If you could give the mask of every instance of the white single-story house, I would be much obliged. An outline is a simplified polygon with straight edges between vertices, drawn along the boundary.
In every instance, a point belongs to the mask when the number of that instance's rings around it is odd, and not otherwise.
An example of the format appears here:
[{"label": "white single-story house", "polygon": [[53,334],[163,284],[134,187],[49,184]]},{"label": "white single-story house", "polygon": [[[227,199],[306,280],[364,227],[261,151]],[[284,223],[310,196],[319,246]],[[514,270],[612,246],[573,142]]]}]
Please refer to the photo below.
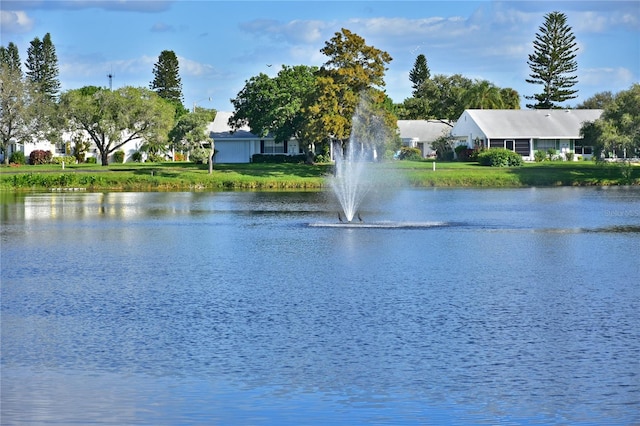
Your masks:
[{"label": "white single-story house", "polygon": [[432,142],[443,136],[448,136],[454,124],[453,122],[442,120],[398,120],[397,123],[403,146],[420,149],[423,157],[429,157],[435,155],[435,151],[431,147]]},{"label": "white single-story house", "polygon": [[459,145],[465,144],[470,148],[478,147],[487,148],[504,148],[512,150],[522,155],[525,160],[534,160],[534,152],[539,151],[547,151],[553,148],[559,155],[564,156],[567,152],[590,158],[592,154],[592,147],[582,145],[580,131],[583,123],[594,121],[602,116],[603,110],[599,109],[575,109],[567,110],[559,109],[537,110],[533,109],[523,110],[491,110],[469,109],[464,111],[451,130],[451,135]]},{"label": "white single-story house", "polygon": [[229,118],[234,114],[231,112],[226,112],[220,111],[216,113],[214,121],[208,124],[206,132],[209,136],[214,139],[215,148],[216,152],[215,163],[246,163],[250,162],[254,154],[273,154],[296,155],[303,153],[296,138],[285,142],[276,143],[272,136],[260,137],[250,132],[249,128],[245,126],[235,131],[228,124]]},{"label": "white single-story house", "polygon": [[[63,132],[61,143],[55,143],[44,140],[37,140],[32,143],[19,143],[15,142],[9,144],[7,155],[9,159],[14,152],[22,152],[25,156],[27,162],[32,152],[37,150],[50,151],[53,157],[73,156],[73,134],[68,132]],[[133,154],[138,151],[143,142],[139,139],[125,143],[119,150],[125,151],[125,162],[131,161]],[[91,141],[90,137],[86,134],[85,139],[90,142],[90,146],[85,155],[85,158],[94,157],[99,164],[100,162],[100,154],[95,144]],[[4,155],[0,152],[0,161],[4,161]]]}]

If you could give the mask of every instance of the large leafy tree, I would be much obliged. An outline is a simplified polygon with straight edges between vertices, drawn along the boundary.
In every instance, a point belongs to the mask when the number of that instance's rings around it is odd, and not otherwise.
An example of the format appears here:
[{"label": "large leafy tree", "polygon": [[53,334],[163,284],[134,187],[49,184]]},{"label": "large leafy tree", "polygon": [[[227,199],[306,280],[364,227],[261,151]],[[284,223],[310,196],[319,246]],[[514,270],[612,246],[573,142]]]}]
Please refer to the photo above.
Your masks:
[{"label": "large leafy tree", "polygon": [[603,109],[614,101],[614,94],[610,91],[603,91],[595,94],[576,106],[577,109]]},{"label": "large leafy tree", "polygon": [[602,116],[594,122],[585,123],[581,130],[585,143],[594,146],[596,153],[615,153],[629,157],[640,155],[640,84],[635,84],[628,90],[620,92],[614,96],[613,100],[605,105]]},{"label": "large leafy tree", "polygon": [[175,52],[169,50],[165,50],[160,53],[157,61],[154,66],[153,73],[154,77],[150,85],[150,89],[156,92],[162,98],[168,101],[177,108],[178,114],[186,113],[186,109],[183,105],[182,85],[179,73],[179,62]]},{"label": "large leafy tree", "polygon": [[290,67],[284,65],[275,78],[271,78],[262,73],[246,82],[245,86],[232,101],[235,111],[230,120],[231,125],[235,130],[247,124],[253,133],[262,136],[272,134],[276,142],[280,143],[288,140],[293,137],[297,139],[306,152],[313,142],[306,133],[306,121],[304,107],[309,97],[313,94],[317,80],[316,73],[318,68],[301,65]]},{"label": "large leafy tree", "polygon": [[166,141],[167,135],[173,122],[174,110],[170,105],[153,92],[145,88],[125,87],[112,91],[91,86],[66,92],[61,97],[62,104],[72,130],[87,133],[100,152],[102,166],[108,165],[109,155],[130,141]]},{"label": "large leafy tree", "polygon": [[401,119],[437,119],[456,120],[465,109],[520,109],[520,97],[517,91],[511,88],[500,88],[486,80],[472,80],[460,74],[449,75],[437,74],[432,78],[424,81],[416,91],[413,97],[405,100],[402,106]]},{"label": "large leafy tree", "polygon": [[7,63],[4,57],[0,63],[0,149],[4,154],[4,161],[7,165],[9,161],[8,148],[11,143],[25,143],[31,141],[31,131],[28,126],[29,122],[29,99],[23,78],[20,72],[14,67]]},{"label": "large leafy tree", "polygon": [[439,74],[424,82],[418,90],[417,97],[425,100],[428,104],[428,113],[426,117],[415,117],[423,119],[440,119],[455,120],[460,116],[466,107],[464,99],[465,94],[472,88],[474,84],[472,80],[459,74],[448,76]]},{"label": "large leafy tree", "polygon": [[351,133],[352,117],[362,97],[366,95],[369,101],[383,110],[385,116],[384,122],[395,123],[395,116],[387,109],[383,107],[386,99],[383,89],[385,85],[384,78],[388,63],[393,59],[388,53],[368,45],[362,37],[344,28],[330,39],[320,51],[328,57],[327,62],[320,68],[314,95],[305,109],[307,113],[307,134],[317,140],[328,136],[346,143]]},{"label": "large leafy tree", "polygon": [[577,82],[577,66],[576,57],[578,48],[572,29],[567,23],[567,18],[565,14],[558,12],[552,12],[545,15],[545,22],[540,27],[533,43],[534,47],[534,53],[530,54],[527,62],[531,71],[526,82],[542,86],[542,92],[526,97],[537,102],[529,105],[528,103],[527,108],[546,109],[563,107],[559,103],[576,98],[577,90],[572,88]]},{"label": "large leafy tree", "polygon": [[430,70],[428,66],[426,56],[423,54],[421,54],[416,58],[413,69],[409,73],[409,79],[412,83],[413,93],[414,97],[418,90],[423,83],[430,78]]}]

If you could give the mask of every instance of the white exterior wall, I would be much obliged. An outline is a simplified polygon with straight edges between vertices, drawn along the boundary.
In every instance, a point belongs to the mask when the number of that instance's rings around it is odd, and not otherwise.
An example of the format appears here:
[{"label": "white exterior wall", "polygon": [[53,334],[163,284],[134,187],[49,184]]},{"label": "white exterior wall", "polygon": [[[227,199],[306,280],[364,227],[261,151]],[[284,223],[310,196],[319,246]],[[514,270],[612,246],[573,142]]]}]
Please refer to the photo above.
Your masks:
[{"label": "white exterior wall", "polygon": [[259,152],[260,144],[259,139],[258,141],[248,140],[228,140],[226,141],[214,141],[215,149],[217,151],[215,158],[215,163],[249,163],[253,155]]},{"label": "white exterior wall", "polygon": [[458,141],[466,144],[468,148],[473,148],[476,138],[482,140],[486,144],[487,137],[472,118],[469,115],[465,110],[451,130],[451,135]]}]

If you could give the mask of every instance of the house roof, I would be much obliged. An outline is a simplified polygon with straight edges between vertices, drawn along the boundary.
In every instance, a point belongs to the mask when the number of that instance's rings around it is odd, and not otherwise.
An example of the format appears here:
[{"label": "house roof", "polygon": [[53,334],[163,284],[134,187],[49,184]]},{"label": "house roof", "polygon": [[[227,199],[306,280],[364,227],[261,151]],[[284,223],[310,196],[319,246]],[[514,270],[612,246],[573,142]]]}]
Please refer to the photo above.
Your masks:
[{"label": "house roof", "polygon": [[214,140],[219,139],[233,139],[237,140],[246,139],[262,139],[250,132],[249,127],[246,125],[237,130],[232,132],[232,130],[228,123],[229,118],[234,114],[232,112],[218,111],[213,122],[209,123],[206,131]]},{"label": "house roof", "polygon": [[581,109],[563,110],[559,109],[531,110],[486,110],[470,109],[465,111],[473,120],[488,138],[518,138],[567,139],[579,139],[581,126],[585,122],[594,121],[600,117],[604,110],[598,109]]},{"label": "house roof", "polygon": [[397,123],[400,133],[400,137],[403,139],[413,139],[418,141],[433,142],[444,134],[448,134],[453,124],[449,122],[438,120],[398,120]]}]

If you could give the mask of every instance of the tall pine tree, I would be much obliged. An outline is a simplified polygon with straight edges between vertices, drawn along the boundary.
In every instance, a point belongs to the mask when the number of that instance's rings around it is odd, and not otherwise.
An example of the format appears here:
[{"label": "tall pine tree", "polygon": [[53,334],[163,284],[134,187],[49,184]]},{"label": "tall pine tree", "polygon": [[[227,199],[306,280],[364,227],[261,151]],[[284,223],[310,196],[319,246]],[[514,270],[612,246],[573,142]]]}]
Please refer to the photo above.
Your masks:
[{"label": "tall pine tree", "polygon": [[410,71],[409,76],[410,81],[414,84],[412,85],[413,91],[413,95],[416,96],[420,87],[424,82],[430,78],[430,70],[427,64],[427,60],[424,54],[420,54],[416,59],[413,69]]},{"label": "tall pine tree", "polygon": [[60,87],[57,55],[49,33],[44,36],[42,41],[37,37],[32,40],[27,51],[27,58],[25,63],[27,70],[26,75],[28,82],[30,82],[36,91],[46,99],[52,101],[56,100],[60,89]]},{"label": "tall pine tree", "polygon": [[527,104],[527,108],[543,109],[560,108],[559,103],[576,98],[577,90],[571,88],[578,82],[575,74],[577,70],[576,53],[578,49],[571,27],[567,25],[567,19],[565,14],[558,12],[552,12],[545,15],[545,22],[539,29],[534,42],[534,53],[529,55],[527,62],[531,70],[530,77],[526,82],[543,86],[543,92],[525,98],[536,100],[535,104]]},{"label": "tall pine tree", "polygon": [[177,56],[173,51],[163,50],[159,56],[158,61],[154,66],[153,72],[154,78],[150,85],[150,89],[156,92],[162,98],[167,100],[179,109],[184,109],[182,102],[183,97],[181,79],[179,75],[179,64]]}]

